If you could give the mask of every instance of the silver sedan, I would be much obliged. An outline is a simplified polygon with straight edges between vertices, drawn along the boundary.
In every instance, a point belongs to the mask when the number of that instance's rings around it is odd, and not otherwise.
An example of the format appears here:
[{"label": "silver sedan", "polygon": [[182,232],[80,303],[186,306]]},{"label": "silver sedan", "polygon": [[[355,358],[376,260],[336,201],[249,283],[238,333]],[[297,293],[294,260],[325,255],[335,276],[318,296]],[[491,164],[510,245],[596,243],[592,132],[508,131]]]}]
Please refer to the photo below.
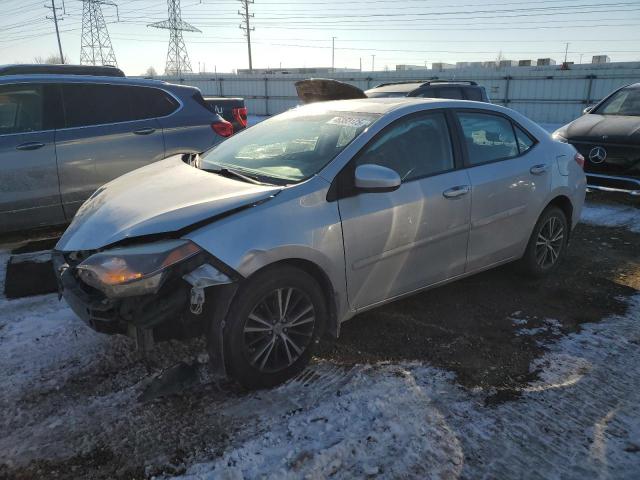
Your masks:
[{"label": "silver sedan", "polygon": [[273,117],[229,139],[200,156],[177,156],[137,170],[102,187],[84,204],[58,244],[54,256],[62,293],[75,312],[98,332],[131,334],[144,349],[157,340],[206,335],[211,362],[217,373],[228,375],[251,389],[276,385],[303,369],[324,331],[338,337],[341,323],[363,311],[428,288],[443,284],[509,262],[518,261],[524,271],[537,277],[552,272],[562,258],[584,202],[586,184],[582,158],[572,146],[555,141],[536,124],[516,112],[491,104],[447,100],[396,98],[351,100],[307,105]]}]

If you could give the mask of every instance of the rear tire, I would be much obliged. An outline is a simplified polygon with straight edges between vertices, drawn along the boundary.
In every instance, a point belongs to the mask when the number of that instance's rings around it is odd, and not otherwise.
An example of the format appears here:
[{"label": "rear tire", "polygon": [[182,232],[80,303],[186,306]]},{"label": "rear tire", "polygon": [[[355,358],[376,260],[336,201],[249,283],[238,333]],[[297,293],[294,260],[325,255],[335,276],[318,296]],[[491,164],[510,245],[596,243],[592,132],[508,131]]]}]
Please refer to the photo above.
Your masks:
[{"label": "rear tire", "polygon": [[520,261],[520,269],[526,274],[533,277],[542,277],[554,271],[557,267],[564,255],[569,233],[568,222],[565,213],[559,208],[555,206],[550,206],[542,213],[535,226],[530,238],[524,255]]},{"label": "rear tire", "polygon": [[225,361],[229,375],[240,384],[249,389],[270,388],[291,378],[303,370],[309,362],[327,321],[327,310],[325,298],[319,285],[313,277],[299,269],[288,265],[268,268],[249,278],[239,289],[227,316],[224,340]]}]

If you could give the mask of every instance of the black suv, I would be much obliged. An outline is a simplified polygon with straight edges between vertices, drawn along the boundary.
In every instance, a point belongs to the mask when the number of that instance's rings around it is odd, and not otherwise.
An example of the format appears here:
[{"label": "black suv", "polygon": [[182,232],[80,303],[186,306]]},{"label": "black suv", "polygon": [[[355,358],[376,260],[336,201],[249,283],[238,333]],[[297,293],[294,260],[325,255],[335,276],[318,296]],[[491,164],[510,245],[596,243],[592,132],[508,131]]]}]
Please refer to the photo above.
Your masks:
[{"label": "black suv", "polygon": [[408,81],[382,84],[366,91],[350,84],[331,79],[308,79],[296,82],[295,86],[299,97],[303,103],[310,103],[324,101],[366,98],[397,97],[416,97],[453,99],[479,101],[489,103],[490,101],[484,87],[473,81],[453,81],[441,80],[419,81]]},{"label": "black suv", "polygon": [[640,83],[635,83],[616,90],[596,105],[585,108],[584,115],[557,130],[553,135],[554,140],[572,144],[586,159],[584,166],[588,181],[588,187],[595,190],[626,192],[634,196],[640,197]]},{"label": "black suv", "polygon": [[395,97],[401,97],[405,96],[412,97],[441,98],[467,100],[489,102],[485,88],[472,81],[460,81],[432,80],[430,81],[407,81],[381,84],[364,92],[368,98]]}]

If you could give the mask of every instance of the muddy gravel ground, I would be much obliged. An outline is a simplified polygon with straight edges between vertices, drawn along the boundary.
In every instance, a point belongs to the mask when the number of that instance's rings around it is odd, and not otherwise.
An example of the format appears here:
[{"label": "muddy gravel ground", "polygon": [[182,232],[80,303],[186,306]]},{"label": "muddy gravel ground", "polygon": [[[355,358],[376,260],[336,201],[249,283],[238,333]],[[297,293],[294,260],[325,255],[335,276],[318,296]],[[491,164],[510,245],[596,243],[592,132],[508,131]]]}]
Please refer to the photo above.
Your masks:
[{"label": "muddy gravel ground", "polygon": [[[578,224],[563,262],[555,275],[541,280],[524,279],[512,264],[407,298],[360,315],[343,325],[339,340],[325,339],[310,369],[285,386],[267,392],[249,393],[231,384],[217,385],[209,379],[203,342],[161,344],[147,356],[135,351],[130,339],[94,334],[52,295],[9,301],[0,297],[0,360],[4,373],[0,382],[0,479],[64,478],[123,479],[192,475],[186,478],[253,478],[263,473],[269,478],[438,478],[589,477],[604,472],[611,478],[632,478],[640,469],[640,427],[637,420],[640,365],[625,366],[624,359],[638,359],[640,311],[640,233],[626,227]],[[564,367],[583,376],[602,370],[603,382],[615,389],[600,400],[598,377],[590,377],[572,394],[573,383],[563,383],[562,398],[535,397]],[[610,422],[618,422],[616,450],[592,450]],[[528,434],[536,440],[562,423],[563,427],[537,451],[522,452]],[[540,414],[529,434],[520,412],[529,410]],[[497,459],[513,448],[514,460],[502,465]],[[505,442],[501,450],[487,450],[487,441]],[[562,440],[575,443],[576,452],[553,443]],[[566,471],[583,453],[588,460]],[[598,438],[596,428],[606,416],[604,431]],[[388,463],[379,459],[396,456],[405,460]],[[534,471],[525,459],[527,454],[537,462]],[[583,409],[585,414],[576,419],[570,412]],[[568,456],[555,457],[555,452],[565,449]],[[580,434],[592,439],[582,446]],[[506,434],[512,426],[517,434]]]}]

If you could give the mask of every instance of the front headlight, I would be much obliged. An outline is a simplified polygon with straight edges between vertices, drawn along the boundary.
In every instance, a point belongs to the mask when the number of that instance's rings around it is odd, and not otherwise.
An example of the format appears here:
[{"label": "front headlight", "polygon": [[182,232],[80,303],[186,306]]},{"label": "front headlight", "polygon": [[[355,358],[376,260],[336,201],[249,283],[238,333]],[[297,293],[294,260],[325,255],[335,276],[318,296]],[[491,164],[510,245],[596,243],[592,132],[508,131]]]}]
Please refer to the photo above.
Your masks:
[{"label": "front headlight", "polygon": [[559,142],[564,143],[568,143],[568,142],[567,138],[562,135],[563,132],[560,130],[556,130],[552,135],[552,139]]},{"label": "front headlight", "polygon": [[112,298],[133,296],[156,293],[165,279],[168,270],[171,266],[188,259],[201,252],[200,246],[186,240],[170,240],[129,247],[116,248],[94,254],[81,263],[76,267],[81,280]]}]

